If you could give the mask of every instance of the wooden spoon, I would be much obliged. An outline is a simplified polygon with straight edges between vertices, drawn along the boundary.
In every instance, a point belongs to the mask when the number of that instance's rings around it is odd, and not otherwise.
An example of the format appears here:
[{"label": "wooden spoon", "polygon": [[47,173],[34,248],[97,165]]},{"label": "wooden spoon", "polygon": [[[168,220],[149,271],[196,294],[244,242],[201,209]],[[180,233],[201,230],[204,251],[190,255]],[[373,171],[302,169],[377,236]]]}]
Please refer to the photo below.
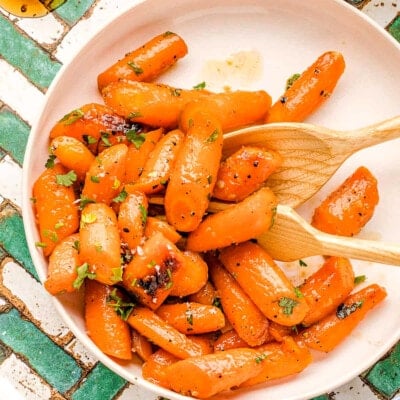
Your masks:
[{"label": "wooden spoon", "polygon": [[303,123],[274,123],[249,127],[225,134],[223,152],[225,157],[244,145],[260,145],[276,151],[282,155],[283,163],[280,169],[270,176],[267,183],[278,197],[280,204],[287,205],[295,208],[315,194],[329,179],[347,158],[358,150],[400,137],[400,115],[379,123],[355,130],[343,131],[337,131],[315,125]]}]

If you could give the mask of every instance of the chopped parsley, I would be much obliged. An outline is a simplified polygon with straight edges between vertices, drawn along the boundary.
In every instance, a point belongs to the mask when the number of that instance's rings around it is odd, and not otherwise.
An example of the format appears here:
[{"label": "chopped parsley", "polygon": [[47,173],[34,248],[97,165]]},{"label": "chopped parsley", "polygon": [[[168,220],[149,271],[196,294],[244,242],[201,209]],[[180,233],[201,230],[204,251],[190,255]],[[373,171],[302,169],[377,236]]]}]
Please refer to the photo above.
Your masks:
[{"label": "chopped parsley", "polygon": [[127,65],[133,70],[136,75],[140,75],[143,74],[143,69],[139,66],[133,62],[128,62]]},{"label": "chopped parsley", "polygon": [[301,259],[297,262],[299,262],[300,267],[307,267],[308,266],[306,262],[305,262]]},{"label": "chopped parsley", "polygon": [[126,321],[131,313],[133,309],[135,306],[135,304],[130,302],[126,302],[117,294],[117,290],[115,287],[111,292],[107,298],[107,304],[111,307],[113,307],[116,312],[122,319]]},{"label": "chopped parsley", "polygon": [[357,285],[366,281],[366,275],[359,275],[354,278],[354,284]]},{"label": "chopped parsley", "polygon": [[84,196],[81,196],[80,200],[79,201],[79,207],[82,211],[86,205],[92,203],[96,202],[94,200]]},{"label": "chopped parsley", "polygon": [[113,198],[113,202],[119,203],[124,201],[128,195],[128,194],[124,187],[117,196]]},{"label": "chopped parsley", "polygon": [[76,182],[77,178],[76,172],[72,170],[65,174],[57,174],[56,176],[56,180],[57,184],[68,187],[71,186]]},{"label": "chopped parsley", "polygon": [[109,139],[110,135],[108,132],[101,132],[101,140],[106,147],[111,147],[112,145]]},{"label": "chopped parsley", "polygon": [[65,125],[70,125],[72,124],[83,117],[84,116],[84,112],[80,109],[78,108],[65,115],[64,116],[59,122],[63,123]]},{"label": "chopped parsley", "polygon": [[90,176],[90,180],[94,183],[98,183],[100,182],[100,178],[97,176]]},{"label": "chopped parsley", "polygon": [[135,130],[128,130],[126,133],[127,140],[133,144],[138,149],[140,148],[145,141],[146,139],[146,135],[142,133],[139,133]]},{"label": "chopped parsley", "polygon": [[192,89],[199,90],[205,89],[206,85],[206,82],[204,81],[200,83],[192,87],[194,88]]},{"label": "chopped parsley", "polygon": [[218,139],[219,135],[219,132],[216,128],[216,131],[215,129],[207,139],[207,143],[210,143],[214,142]]},{"label": "chopped parsley", "polygon": [[122,278],[123,270],[122,266],[111,269],[113,270],[112,271],[112,275],[111,280],[116,283],[122,281]]},{"label": "chopped parsley", "polygon": [[147,211],[146,207],[142,204],[141,205],[140,203],[139,208],[141,215],[141,220],[143,225],[145,225],[147,221]]},{"label": "chopped parsley", "polygon": [[302,74],[296,73],[294,74],[290,77],[287,79],[286,84],[286,90],[290,88],[293,84],[301,75]]},{"label": "chopped parsley", "polygon": [[281,297],[278,303],[281,308],[282,308],[283,314],[287,315],[291,315],[293,312],[294,307],[298,304],[298,302],[288,297]]},{"label": "chopped parsley", "polygon": [[56,156],[54,154],[50,154],[45,164],[45,168],[49,169],[54,167],[55,163]]},{"label": "chopped parsley", "polygon": [[137,118],[142,117],[142,114],[138,111],[134,112],[131,112],[127,117],[127,119],[133,119]]},{"label": "chopped parsley", "polygon": [[267,354],[263,353],[259,355],[255,358],[256,363],[258,364],[260,363],[267,358]]},{"label": "chopped parsley", "polygon": [[80,266],[77,267],[77,272],[78,276],[77,277],[73,283],[73,286],[75,289],[79,289],[83,283],[85,279],[86,278],[90,279],[94,279],[96,278],[96,274],[89,271],[89,263],[85,263]]}]

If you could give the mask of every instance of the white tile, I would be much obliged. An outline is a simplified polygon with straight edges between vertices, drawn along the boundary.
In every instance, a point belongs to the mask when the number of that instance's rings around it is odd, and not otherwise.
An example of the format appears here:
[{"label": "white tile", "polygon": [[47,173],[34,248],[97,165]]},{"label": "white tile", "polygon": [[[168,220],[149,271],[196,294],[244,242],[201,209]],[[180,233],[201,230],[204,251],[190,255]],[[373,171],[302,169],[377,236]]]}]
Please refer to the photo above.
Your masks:
[{"label": "white tile", "polygon": [[127,387],[120,395],[117,400],[140,400],[157,400],[160,398],[153,393],[152,393],[139,387],[138,385],[131,384],[127,386]]},{"label": "white tile", "polygon": [[8,178],[6,179],[0,179],[0,189],[1,195],[16,204],[20,207],[22,206],[22,195],[20,190],[22,179],[22,168],[16,163],[12,159],[8,154],[2,159],[0,161],[0,176]]},{"label": "white tile", "polygon": [[331,395],[332,400],[377,400],[376,396],[371,390],[361,379],[357,377],[348,383],[342,386],[335,390]]},{"label": "white tile", "polygon": [[362,11],[370,17],[376,22],[383,27],[385,27],[395,18],[397,14],[400,10],[400,1],[398,0],[387,1],[377,0],[372,0],[363,7]]},{"label": "white tile", "polygon": [[65,350],[71,354],[76,360],[78,360],[85,365],[85,367],[91,368],[95,365],[98,360],[89,352],[86,349],[82,344],[81,342],[74,338],[69,344],[65,346]]}]

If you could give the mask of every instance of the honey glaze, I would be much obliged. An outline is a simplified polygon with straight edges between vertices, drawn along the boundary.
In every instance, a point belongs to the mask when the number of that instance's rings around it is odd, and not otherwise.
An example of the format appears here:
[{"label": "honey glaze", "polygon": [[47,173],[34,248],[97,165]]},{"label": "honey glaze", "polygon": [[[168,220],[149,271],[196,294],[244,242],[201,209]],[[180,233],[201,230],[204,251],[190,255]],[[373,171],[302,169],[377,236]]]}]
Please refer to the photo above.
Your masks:
[{"label": "honey glaze", "polygon": [[18,17],[26,17],[35,18],[44,16],[50,12],[63,4],[67,0],[0,0],[0,7],[6,11]]}]

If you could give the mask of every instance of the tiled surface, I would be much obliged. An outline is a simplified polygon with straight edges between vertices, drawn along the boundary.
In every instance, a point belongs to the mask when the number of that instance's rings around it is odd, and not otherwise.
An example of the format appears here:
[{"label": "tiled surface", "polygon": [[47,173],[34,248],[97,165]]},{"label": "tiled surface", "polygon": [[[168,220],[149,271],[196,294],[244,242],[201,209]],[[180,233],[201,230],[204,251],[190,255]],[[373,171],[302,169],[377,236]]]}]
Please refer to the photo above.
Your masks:
[{"label": "tiled surface", "polygon": [[[19,19],[0,11],[0,400],[37,400],[56,399],[88,400],[157,400],[155,396],[125,381],[107,369],[90,355],[85,350],[59,318],[39,282],[27,249],[20,210],[21,204],[20,185],[24,150],[30,129],[48,87],[61,65],[69,60],[75,49],[99,27],[113,16],[134,4],[136,0],[69,0],[56,12],[39,19]],[[400,400],[400,343],[374,366],[359,377],[329,394],[323,394],[313,400]],[[348,0],[353,4],[386,28],[400,42],[400,0]]]}]

